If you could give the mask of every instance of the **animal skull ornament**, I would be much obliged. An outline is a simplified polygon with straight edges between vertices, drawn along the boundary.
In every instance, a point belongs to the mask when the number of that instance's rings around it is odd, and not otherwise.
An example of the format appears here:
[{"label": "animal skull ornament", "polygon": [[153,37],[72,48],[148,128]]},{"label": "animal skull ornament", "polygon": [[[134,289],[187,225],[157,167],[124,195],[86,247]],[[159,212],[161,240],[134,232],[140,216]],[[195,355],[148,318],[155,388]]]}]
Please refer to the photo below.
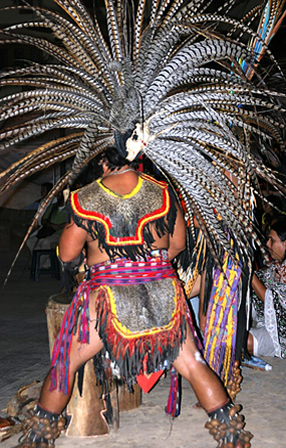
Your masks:
[{"label": "animal skull ornament", "polygon": [[140,152],[144,151],[149,142],[155,139],[156,135],[151,135],[149,130],[148,121],[142,125],[139,123],[137,123],[133,132],[131,136],[127,139],[126,144],[127,156],[127,160],[132,161],[137,157]]},{"label": "animal skull ornament", "polygon": [[153,117],[157,115],[157,114],[149,118],[143,125],[143,126],[139,123],[137,123],[134,130],[131,135],[126,141],[126,149],[127,153],[126,160],[133,161],[139,154],[145,150],[150,141],[154,140],[160,135],[167,132],[177,125],[177,122],[166,128],[156,133],[151,135],[149,128],[149,123]]}]

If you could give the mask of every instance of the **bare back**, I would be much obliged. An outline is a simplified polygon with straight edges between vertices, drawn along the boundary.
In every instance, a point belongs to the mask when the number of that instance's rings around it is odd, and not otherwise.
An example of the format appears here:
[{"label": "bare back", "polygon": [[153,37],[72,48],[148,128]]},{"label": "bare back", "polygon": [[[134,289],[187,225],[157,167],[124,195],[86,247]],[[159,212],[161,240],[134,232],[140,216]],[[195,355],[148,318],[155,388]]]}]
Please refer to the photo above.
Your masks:
[{"label": "bare back", "polygon": [[[84,229],[79,227],[72,221],[64,230],[59,245],[60,258],[64,261],[72,261],[80,252],[85,243],[87,243],[88,254],[87,255],[87,263],[89,266],[110,260],[107,252],[101,247],[99,247],[99,243],[97,239],[93,239],[91,235]],[[173,236],[166,232],[163,236],[159,237],[153,226],[149,226],[154,240],[150,249],[169,249],[169,258],[174,258],[179,252],[185,248],[185,226],[183,216],[177,206],[177,217]],[[138,174],[134,171],[127,168],[125,172],[112,174],[108,171],[103,176],[101,182],[103,186],[119,197],[129,195],[137,187],[138,181]]]},{"label": "bare back", "polygon": [[[123,196],[131,193],[136,187],[138,183],[138,176],[136,172],[132,171],[128,171],[122,174],[116,174],[111,176],[103,177],[103,185],[113,192],[119,195],[119,196]],[[98,247],[98,240],[93,240],[90,236],[87,238],[88,250],[88,255],[87,264],[90,266],[97,263],[103,262],[109,260],[108,255],[104,249]],[[152,234],[154,238],[154,242],[151,249],[169,249],[169,234],[165,234],[162,238],[159,238],[156,232],[153,229]]]}]

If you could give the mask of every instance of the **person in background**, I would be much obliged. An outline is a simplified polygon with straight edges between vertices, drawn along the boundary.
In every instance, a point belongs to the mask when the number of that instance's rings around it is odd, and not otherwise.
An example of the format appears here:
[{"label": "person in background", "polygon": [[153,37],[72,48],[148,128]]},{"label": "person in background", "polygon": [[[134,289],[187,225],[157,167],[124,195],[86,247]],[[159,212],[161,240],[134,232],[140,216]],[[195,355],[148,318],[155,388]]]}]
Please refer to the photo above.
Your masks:
[{"label": "person in background", "polygon": [[286,357],[286,219],[275,222],[272,226],[268,236],[267,245],[272,261],[270,265],[265,269],[261,269],[253,275],[252,283],[253,293],[252,297],[253,313],[253,325],[249,332],[248,341],[248,350],[251,355],[260,356],[271,356]]},{"label": "person in background", "polygon": [[[46,182],[41,185],[41,196],[32,203],[25,207],[24,206],[24,210],[39,210],[39,208],[45,198],[50,191],[53,187],[53,184],[50,182]],[[39,220],[40,221],[40,217]],[[40,226],[40,222],[39,223]]]},{"label": "person in background", "polygon": [[[63,194],[60,191],[56,197],[56,202],[49,205],[46,210],[42,217],[41,221],[41,225],[39,229],[31,234],[26,243],[31,252],[36,249],[38,250],[43,249],[55,249],[58,244],[60,237],[66,223],[67,217]],[[49,257],[43,256],[41,259],[41,268],[48,268],[50,261]]]}]

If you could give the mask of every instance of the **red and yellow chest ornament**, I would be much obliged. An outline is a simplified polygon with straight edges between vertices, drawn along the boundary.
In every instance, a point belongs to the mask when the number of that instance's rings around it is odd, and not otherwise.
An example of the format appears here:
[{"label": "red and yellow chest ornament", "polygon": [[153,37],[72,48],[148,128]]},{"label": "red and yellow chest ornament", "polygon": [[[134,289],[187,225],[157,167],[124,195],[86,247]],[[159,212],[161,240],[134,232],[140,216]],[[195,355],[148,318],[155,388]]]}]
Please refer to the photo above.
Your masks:
[{"label": "red and yellow chest ornament", "polygon": [[104,191],[104,197],[105,201],[112,197],[119,201],[126,201],[137,196],[140,202],[140,192],[144,186],[144,182],[151,182],[154,186],[160,196],[159,204],[156,208],[145,213],[138,219],[134,235],[122,236],[113,236],[114,230],[111,218],[99,210],[92,210],[86,209],[78,194],[78,190],[71,193],[70,202],[71,208],[74,214],[81,219],[86,221],[95,222],[103,225],[105,233],[105,241],[110,246],[144,245],[143,231],[144,227],[148,224],[166,216],[170,210],[170,197],[167,184],[163,181],[159,181],[145,174],[139,174],[137,186],[129,194],[123,195],[119,195],[110,190],[101,183],[101,178],[94,183],[94,194]]}]

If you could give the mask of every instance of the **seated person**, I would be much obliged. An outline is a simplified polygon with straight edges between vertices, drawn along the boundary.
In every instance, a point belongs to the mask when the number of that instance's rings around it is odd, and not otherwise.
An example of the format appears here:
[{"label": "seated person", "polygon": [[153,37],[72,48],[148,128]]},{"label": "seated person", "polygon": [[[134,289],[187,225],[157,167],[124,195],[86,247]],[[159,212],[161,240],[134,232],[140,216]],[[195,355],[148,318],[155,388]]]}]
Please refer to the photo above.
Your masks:
[{"label": "seated person", "polygon": [[254,292],[252,299],[254,324],[249,333],[248,340],[248,350],[251,355],[260,356],[275,356],[282,357],[286,356],[286,219],[273,224],[267,240],[267,246],[273,261],[266,269],[262,269],[253,275],[252,284]]},{"label": "seated person", "polygon": [[41,197],[37,199],[32,203],[23,208],[25,209],[23,210],[38,210],[40,206],[49,192],[50,192],[53,187],[53,184],[50,182],[46,182],[41,185]]},{"label": "seated person", "polygon": [[[32,253],[34,249],[38,250],[43,249],[47,249],[56,248],[60,237],[66,223],[66,207],[65,207],[63,194],[61,191],[57,196],[57,202],[48,206],[43,216],[41,221],[42,227],[35,233],[31,235],[28,239],[26,243]],[[49,257],[45,258],[44,255],[41,259],[41,268],[45,268],[49,267]]]}]

